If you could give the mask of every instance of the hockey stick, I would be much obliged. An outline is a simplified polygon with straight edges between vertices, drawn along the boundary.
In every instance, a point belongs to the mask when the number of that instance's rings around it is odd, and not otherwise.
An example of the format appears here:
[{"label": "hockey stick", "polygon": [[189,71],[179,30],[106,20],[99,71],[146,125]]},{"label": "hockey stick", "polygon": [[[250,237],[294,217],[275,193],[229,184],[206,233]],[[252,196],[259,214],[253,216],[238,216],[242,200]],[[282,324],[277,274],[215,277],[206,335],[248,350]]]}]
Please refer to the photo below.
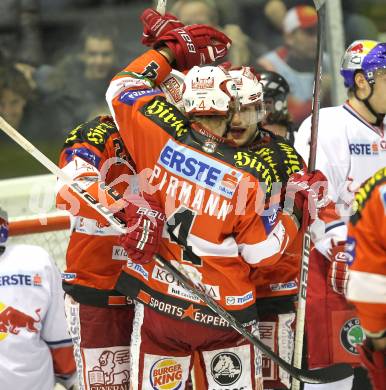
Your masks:
[{"label": "hockey stick", "polygon": [[157,6],[156,8],[157,12],[158,12],[162,15],[164,15],[166,10],[166,8],[167,0],[158,0]]},{"label": "hockey stick", "polygon": [[[318,124],[319,120],[320,98],[322,71],[323,49],[323,39],[325,20],[325,4],[326,0],[313,0],[315,5],[318,20],[317,29],[317,54],[314,73],[314,83],[312,105],[311,128],[310,154],[308,164],[308,172],[314,171],[315,169],[317,142]],[[293,363],[296,368],[300,369],[302,365],[305,320],[306,304],[306,299],[308,283],[308,274],[309,260],[311,245],[311,231],[310,226],[307,226],[303,239],[302,252],[300,282],[298,297],[298,303],[296,319],[294,355]],[[292,390],[299,390],[300,386],[300,382],[295,379],[292,382]]]},{"label": "hockey stick", "polygon": [[17,143],[56,176],[66,184],[85,201],[89,204],[88,205],[98,212],[120,233],[126,233],[126,227],[121,221],[114,216],[114,213],[100,203],[78,184],[75,182],[56,165],[46,156],[41,152],[15,129],[0,116],[0,126],[1,130]]},{"label": "hockey stick", "polygon": [[[258,338],[250,332],[228,312],[221,306],[216,301],[194,285],[193,281],[182,273],[160,255],[156,254],[154,258],[161,266],[169,272],[181,283],[183,287],[191,293],[199,297],[215,313],[224,319],[238,332],[257,348],[269,357],[269,358],[292,376],[300,381],[313,384],[334,382],[351,376],[353,371],[351,366],[347,364],[338,364],[328,367],[316,370],[308,370],[295,367],[288,363],[275,353]],[[172,229],[168,228],[168,232],[172,240],[176,242],[183,247],[190,258],[198,256],[173,233]]]}]

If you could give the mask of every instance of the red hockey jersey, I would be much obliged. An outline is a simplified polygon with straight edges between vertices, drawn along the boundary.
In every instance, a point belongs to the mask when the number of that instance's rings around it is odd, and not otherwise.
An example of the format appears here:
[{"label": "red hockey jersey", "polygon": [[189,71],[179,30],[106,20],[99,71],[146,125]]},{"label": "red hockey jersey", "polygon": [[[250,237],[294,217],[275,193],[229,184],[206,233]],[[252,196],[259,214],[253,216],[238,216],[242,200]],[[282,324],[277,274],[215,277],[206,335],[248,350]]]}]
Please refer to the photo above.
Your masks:
[{"label": "red hockey jersey", "polygon": [[[119,234],[109,225],[105,221],[99,214],[86,204],[79,201],[74,203],[75,196],[60,190],[57,197],[57,205],[63,205],[76,216],[72,219],[72,230],[66,255],[66,268],[63,276],[64,280],[63,284],[64,290],[81,303],[100,306],[120,304],[124,304],[127,300],[113,289],[123,265],[128,260],[125,252],[118,242]],[[82,124],[70,131],[61,151],[59,165],[68,174],[75,178],[84,168],[104,183],[109,184],[120,194],[124,194],[128,187],[135,172],[133,164],[125,148],[114,123],[111,117],[98,117],[90,121]]]},{"label": "red hockey jersey", "polygon": [[[244,323],[255,320],[255,287],[250,277],[251,268],[276,263],[296,235],[298,225],[295,217],[272,211],[266,215],[261,216],[266,199],[278,174],[276,165],[272,163],[269,155],[262,157],[250,151],[237,149],[234,144],[216,136],[197,124],[191,124],[175,107],[168,103],[157,86],[164,79],[171,69],[165,58],[156,51],[151,50],[138,58],[114,78],[107,92],[107,99],[122,137],[140,175],[147,178],[147,190],[163,205],[167,219],[166,224],[189,250],[185,250],[173,240],[165,228],[160,254],[188,273],[196,284]],[[116,287],[163,313],[213,326],[229,326],[225,321],[217,317],[195,296],[189,293],[178,284],[171,275],[154,263],[142,265],[129,262]],[[288,155],[286,169],[290,172],[297,171],[299,162]]]},{"label": "red hockey jersey", "polygon": [[386,234],[386,168],[382,168],[363,184],[355,196],[356,212],[350,219],[346,249],[351,257],[349,282],[347,288],[347,297],[355,306],[358,312],[361,324],[368,334],[379,336],[385,332],[386,328],[386,244],[385,240]]}]

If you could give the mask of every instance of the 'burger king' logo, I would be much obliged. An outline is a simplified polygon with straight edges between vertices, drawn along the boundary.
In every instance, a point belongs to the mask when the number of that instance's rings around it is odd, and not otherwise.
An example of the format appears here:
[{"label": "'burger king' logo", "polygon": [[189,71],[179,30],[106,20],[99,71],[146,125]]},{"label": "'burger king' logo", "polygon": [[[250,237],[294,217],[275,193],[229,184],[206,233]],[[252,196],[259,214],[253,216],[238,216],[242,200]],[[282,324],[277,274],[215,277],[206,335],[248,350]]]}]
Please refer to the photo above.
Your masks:
[{"label": "'burger king' logo", "polygon": [[175,360],[171,358],[164,358],[155,362],[151,368],[150,373],[150,380],[153,390],[177,390],[181,388],[182,382],[182,369],[181,365]]}]

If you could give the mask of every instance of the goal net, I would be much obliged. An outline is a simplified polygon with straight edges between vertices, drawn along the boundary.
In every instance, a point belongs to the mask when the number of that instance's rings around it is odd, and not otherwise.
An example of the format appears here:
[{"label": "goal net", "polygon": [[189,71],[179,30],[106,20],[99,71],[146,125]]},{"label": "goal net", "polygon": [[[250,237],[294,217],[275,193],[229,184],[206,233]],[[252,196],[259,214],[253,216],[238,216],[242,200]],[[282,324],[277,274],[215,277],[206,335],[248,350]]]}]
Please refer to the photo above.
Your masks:
[{"label": "goal net", "polygon": [[70,232],[70,221],[69,214],[65,212],[57,211],[55,205],[55,188],[56,178],[52,175],[41,175],[0,181],[0,206],[8,212],[10,229],[9,234],[9,244],[19,243],[37,245],[46,249],[58,266],[61,271],[65,268],[65,258]]}]

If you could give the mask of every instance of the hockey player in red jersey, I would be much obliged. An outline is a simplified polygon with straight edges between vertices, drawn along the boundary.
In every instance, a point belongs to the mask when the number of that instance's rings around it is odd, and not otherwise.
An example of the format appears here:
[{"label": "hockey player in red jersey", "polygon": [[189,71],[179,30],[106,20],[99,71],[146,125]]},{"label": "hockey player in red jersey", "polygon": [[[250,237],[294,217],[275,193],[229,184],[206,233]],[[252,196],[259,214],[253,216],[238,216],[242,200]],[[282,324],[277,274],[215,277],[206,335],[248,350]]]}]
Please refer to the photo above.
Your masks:
[{"label": "hockey player in red jersey", "polygon": [[[363,329],[366,335],[365,341],[360,345],[356,345],[362,363],[367,369],[373,385],[373,390],[382,390],[386,388],[386,262],[386,248],[385,244],[386,230],[386,168],[382,168],[363,184],[355,196],[355,202],[356,213],[351,217],[348,229],[348,237],[346,247],[349,258],[349,278],[346,296],[355,306]],[[351,334],[355,335],[355,323]]]},{"label": "hockey player in red jersey", "polygon": [[[225,55],[230,42],[226,36],[207,26],[195,25],[172,30],[154,40],[155,50],[150,50],[135,60],[114,78],[107,92],[107,99],[123,140],[139,171],[151,168],[147,191],[163,205],[167,221],[159,253],[187,274],[205,291],[246,325],[256,321],[254,285],[249,277],[250,269],[277,262],[283,251],[296,235],[299,226],[296,215],[279,212],[269,221],[263,219],[257,214],[263,211],[265,195],[270,192],[275,170],[267,164],[265,168],[252,159],[238,161],[235,155],[236,144],[223,138],[237,104],[236,86],[228,72],[218,67],[196,67],[211,62]],[[143,303],[136,308],[133,339],[138,340],[138,345],[132,345],[133,389],[158,388],[162,385],[184,387],[187,379],[193,351],[199,351],[207,388],[224,387],[229,385],[256,389],[259,383],[254,348],[239,335],[229,328],[229,324],[209,310],[199,299],[182,288],[171,275],[153,262],[136,267],[126,267],[116,286],[119,290]],[[171,72],[170,62],[181,72],[191,68],[184,80],[183,104],[189,120],[167,101],[157,86]],[[302,209],[304,193],[300,192],[295,200],[297,207]],[[288,171],[294,170],[296,163],[288,159]]]},{"label": "hockey player in red jersey", "polygon": [[[300,230],[294,241],[284,252],[279,262],[273,266],[261,267],[252,272],[252,279],[256,286],[256,305],[259,317],[259,329],[261,339],[269,345],[286,361],[291,362],[293,353],[295,316],[295,303],[297,296],[301,253],[302,235]],[[260,74],[255,76],[249,67],[230,69],[230,74],[236,81],[241,106],[240,114],[233,117],[228,133],[228,137],[234,139],[240,147],[248,145],[248,149],[261,159],[270,157],[277,168],[276,182],[285,185],[290,177],[291,172],[287,172],[285,162],[289,154],[292,161],[297,161],[297,172],[306,168],[303,160],[287,140],[266,130],[264,125],[267,121],[264,115],[265,103],[265,98],[263,82],[259,81]],[[263,357],[263,375],[265,388],[287,388],[291,385],[289,375],[268,359]],[[254,121],[250,120],[251,116],[247,112],[256,110],[257,114]],[[272,84],[278,88],[280,79],[276,74]],[[325,177],[321,175],[317,178],[322,181]],[[282,154],[284,149],[288,155]]]},{"label": "hockey player in red jersey", "polygon": [[[69,209],[74,216],[72,220],[72,230],[66,256],[66,268],[63,274],[63,287],[66,293],[66,308],[68,325],[74,342],[74,354],[76,358],[79,387],[86,389],[97,383],[119,386],[129,386],[129,351],[134,308],[131,299],[113,290],[123,264],[132,264],[133,255],[139,262],[146,254],[132,250],[125,245],[126,237],[115,231],[98,213],[69,191],[60,181],[57,199],[58,207]],[[123,210],[127,200],[132,199],[135,192],[136,181],[134,165],[124,146],[112,118],[106,116],[97,118],[81,124],[69,132],[60,155],[59,167],[87,190],[89,194],[114,211]],[[110,360],[113,365],[111,371],[106,371],[104,362]],[[103,183],[113,186],[113,191],[105,189]],[[103,379],[99,378],[102,371]],[[153,252],[147,255],[151,258]]]},{"label": "hockey player in red jersey", "polygon": [[[293,329],[295,317],[294,303],[296,298],[302,236],[300,231],[293,243],[284,253],[279,262],[272,266],[260,267],[251,273],[251,277],[256,289],[256,305],[258,313],[260,338],[278,353],[284,359],[291,363],[292,358],[294,337]],[[303,167],[302,159],[285,139],[267,131],[259,125],[265,118],[265,106],[263,96],[263,86],[253,69],[249,67],[241,67],[239,68],[231,68],[229,72],[236,84],[240,103],[240,111],[234,115],[230,123],[227,137],[241,147],[237,153],[244,158],[256,159],[260,164],[269,161],[271,166],[276,167],[275,184],[285,184],[292,172],[288,172],[285,161],[289,153],[293,162],[297,161],[295,171],[300,171]],[[289,384],[289,375],[275,364],[263,357],[262,372],[264,388],[287,388]],[[197,363],[194,367],[195,381],[195,388],[200,390],[204,385],[203,375]],[[274,213],[278,205],[271,207]],[[262,218],[271,218],[272,214]],[[268,206],[271,199],[267,199]]]}]

